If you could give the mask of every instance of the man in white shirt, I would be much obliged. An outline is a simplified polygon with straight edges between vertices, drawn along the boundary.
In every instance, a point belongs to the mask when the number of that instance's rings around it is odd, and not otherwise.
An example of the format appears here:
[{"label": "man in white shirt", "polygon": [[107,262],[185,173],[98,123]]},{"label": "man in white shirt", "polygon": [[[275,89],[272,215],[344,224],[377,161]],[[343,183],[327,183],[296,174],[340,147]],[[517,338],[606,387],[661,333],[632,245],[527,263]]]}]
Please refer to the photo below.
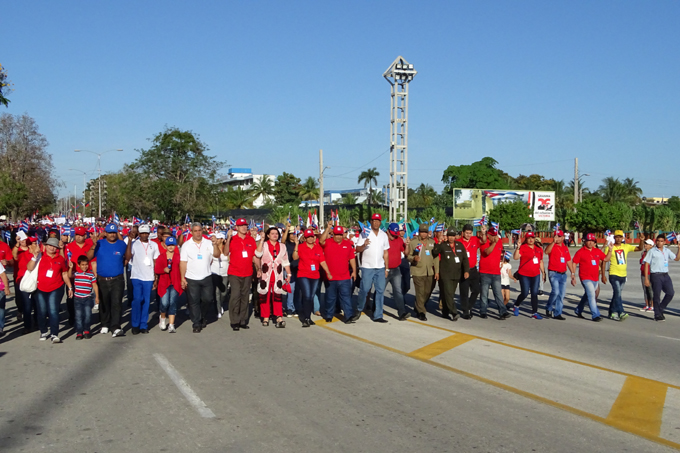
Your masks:
[{"label": "man in white shirt", "polygon": [[388,271],[385,266],[389,259],[389,252],[390,244],[389,239],[386,233],[380,229],[382,219],[380,214],[374,213],[371,218],[371,230],[367,238],[361,238],[357,244],[356,251],[361,254],[361,281],[357,304],[355,308],[355,313],[352,318],[355,322],[359,318],[361,313],[364,309],[367,295],[370,291],[372,286],[375,286],[375,309],[372,320],[379,323],[384,323],[388,322],[383,318],[383,310],[384,292],[386,285],[386,279]]},{"label": "man in white shirt", "polygon": [[183,243],[180,253],[180,272],[182,283],[182,288],[186,289],[193,329],[193,333],[200,333],[207,325],[207,317],[213,298],[213,286],[211,274],[211,266],[213,258],[219,258],[221,249],[213,245],[217,240],[214,236],[210,242],[203,237],[203,229],[200,223],[194,222],[191,226],[191,238]]},{"label": "man in white shirt", "polygon": [[125,259],[131,262],[131,274],[130,279],[133,289],[133,298],[131,306],[131,323],[133,335],[148,333],[148,321],[149,309],[152,291],[156,288],[158,277],[155,273],[155,261],[160,253],[156,242],[149,241],[150,229],[149,225],[142,225],[138,227],[139,239],[134,240],[131,231],[128,241]]}]

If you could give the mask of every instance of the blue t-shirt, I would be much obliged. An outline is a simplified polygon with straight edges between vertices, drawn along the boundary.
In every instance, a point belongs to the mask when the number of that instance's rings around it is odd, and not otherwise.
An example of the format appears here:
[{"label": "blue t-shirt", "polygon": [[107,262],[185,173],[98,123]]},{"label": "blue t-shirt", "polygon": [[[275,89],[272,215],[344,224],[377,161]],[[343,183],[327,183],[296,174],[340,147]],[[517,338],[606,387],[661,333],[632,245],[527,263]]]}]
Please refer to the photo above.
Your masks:
[{"label": "blue t-shirt", "polygon": [[107,239],[102,239],[96,242],[94,257],[97,261],[97,275],[103,277],[114,277],[123,274],[124,270],[124,263],[127,246],[124,241],[118,240],[112,244]]}]

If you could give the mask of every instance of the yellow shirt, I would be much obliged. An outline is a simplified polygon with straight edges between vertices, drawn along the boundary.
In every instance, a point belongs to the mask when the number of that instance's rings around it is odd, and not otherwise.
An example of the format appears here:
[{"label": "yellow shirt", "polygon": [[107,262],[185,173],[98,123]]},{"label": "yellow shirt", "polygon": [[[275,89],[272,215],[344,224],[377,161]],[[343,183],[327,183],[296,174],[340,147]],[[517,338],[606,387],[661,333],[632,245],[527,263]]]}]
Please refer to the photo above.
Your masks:
[{"label": "yellow shirt", "polygon": [[[609,271],[609,275],[612,275],[620,277],[627,277],[627,256],[629,252],[635,251],[637,246],[630,244],[622,244],[620,245],[613,245]],[[609,248],[605,246],[604,253],[607,254]]]}]

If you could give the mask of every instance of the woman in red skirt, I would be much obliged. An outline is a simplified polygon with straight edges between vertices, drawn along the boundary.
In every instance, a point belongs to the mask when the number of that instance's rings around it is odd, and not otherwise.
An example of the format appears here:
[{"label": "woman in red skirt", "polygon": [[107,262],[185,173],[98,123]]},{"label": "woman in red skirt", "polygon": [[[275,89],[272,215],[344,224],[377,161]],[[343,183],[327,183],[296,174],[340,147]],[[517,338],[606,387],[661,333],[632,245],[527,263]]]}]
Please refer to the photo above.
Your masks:
[{"label": "woman in red skirt", "polygon": [[[279,242],[279,230],[275,227],[269,227],[259,243],[255,256],[259,259],[258,278],[258,285],[257,289],[259,297],[261,322],[263,326],[268,326],[270,317],[272,313],[276,318],[276,328],[286,327],[283,319],[282,300],[284,280],[288,284],[291,273],[289,259],[286,247]],[[287,277],[283,278],[285,269]]]}]

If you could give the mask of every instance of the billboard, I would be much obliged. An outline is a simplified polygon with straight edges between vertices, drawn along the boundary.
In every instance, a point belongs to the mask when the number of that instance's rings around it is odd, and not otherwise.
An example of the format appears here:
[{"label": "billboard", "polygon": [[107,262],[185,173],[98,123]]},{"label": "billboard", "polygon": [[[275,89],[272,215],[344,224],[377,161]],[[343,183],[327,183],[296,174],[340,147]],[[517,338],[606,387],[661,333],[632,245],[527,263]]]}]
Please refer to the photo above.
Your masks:
[{"label": "billboard", "polygon": [[500,203],[509,202],[520,200],[526,204],[532,212],[534,221],[555,221],[555,193],[551,191],[494,190],[490,189],[454,189],[453,210],[453,218],[459,220],[466,220],[479,219],[484,216],[488,216],[491,210]]}]

